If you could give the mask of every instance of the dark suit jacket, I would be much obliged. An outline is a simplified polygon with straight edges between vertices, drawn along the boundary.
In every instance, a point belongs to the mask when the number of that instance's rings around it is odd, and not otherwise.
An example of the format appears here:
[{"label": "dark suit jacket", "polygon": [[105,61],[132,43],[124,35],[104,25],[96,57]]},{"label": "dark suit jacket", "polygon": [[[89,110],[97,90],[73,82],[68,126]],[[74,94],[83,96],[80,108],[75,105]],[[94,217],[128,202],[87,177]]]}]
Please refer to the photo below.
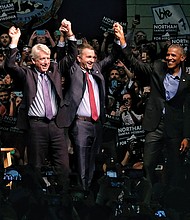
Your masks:
[{"label": "dark suit jacket", "polygon": [[164,117],[165,123],[164,122],[166,134],[170,137],[190,137],[190,76],[182,69],[182,74],[180,80],[179,86],[176,94],[170,101],[166,101],[165,89],[163,83],[165,76],[167,72],[167,67],[166,63],[161,60],[156,60],[152,65],[139,61],[131,55],[128,47],[124,51],[125,58],[131,63],[134,68],[134,73],[139,72],[145,76],[150,77],[151,92],[147,102],[143,122],[143,128],[147,131],[154,131],[157,127],[163,115],[163,110],[165,107],[165,113]]},{"label": "dark suit jacket", "polygon": [[[15,48],[14,49],[10,49],[10,52],[6,59],[5,64],[5,70],[11,74],[13,78],[19,78],[23,85],[23,97],[22,101],[20,105],[17,123],[18,128],[23,129],[27,129],[29,125],[28,120],[28,113],[29,107],[33,101],[35,97],[37,90],[37,79],[38,77],[36,72],[33,67],[31,69],[27,67],[21,67],[16,64],[15,65],[16,55],[19,49]],[[54,62],[51,62],[51,64],[48,73],[47,73],[51,81],[55,88],[56,93],[58,102],[58,112],[56,118],[56,123],[58,127],[63,127],[63,117],[65,117],[63,114],[62,108],[64,103],[63,100],[63,95],[61,81],[61,76],[60,72],[58,68],[58,64]],[[68,55],[61,60],[64,71],[68,71],[68,70],[73,64],[75,60],[77,55],[77,51],[76,42],[74,41],[69,41],[68,50]]]},{"label": "dark suit jacket", "polygon": [[[64,115],[66,115],[63,120],[65,122],[63,122],[65,127],[69,127],[75,118],[76,117],[76,113],[83,96],[85,90],[86,82],[86,77],[84,73],[77,62],[75,62],[70,71],[68,76],[66,76],[66,79],[70,82],[66,84],[70,86],[66,89],[66,93],[64,97],[64,103],[63,107]],[[113,64],[116,58],[120,48],[117,48],[113,54],[107,57],[101,61],[96,63],[94,63],[93,69],[91,72],[97,83],[99,88],[100,98],[100,119],[102,123],[104,122],[105,110],[105,87],[104,76],[102,75],[103,69],[107,67],[109,65]]]}]

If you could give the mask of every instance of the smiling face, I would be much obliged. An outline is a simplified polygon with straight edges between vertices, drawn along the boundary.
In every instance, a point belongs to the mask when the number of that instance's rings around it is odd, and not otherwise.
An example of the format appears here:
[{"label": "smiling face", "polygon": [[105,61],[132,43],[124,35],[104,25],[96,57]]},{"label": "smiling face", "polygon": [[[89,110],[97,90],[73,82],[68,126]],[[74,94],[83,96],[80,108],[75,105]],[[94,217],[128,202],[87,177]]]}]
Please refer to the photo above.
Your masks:
[{"label": "smiling face", "polygon": [[44,72],[48,71],[50,64],[50,50],[46,45],[40,44],[35,45],[32,49],[31,55],[32,57],[32,61],[36,68],[39,72]]},{"label": "smiling face", "polygon": [[35,66],[39,72],[44,72],[48,71],[50,64],[50,55],[42,51],[41,51],[38,56],[38,58],[34,59],[33,58],[33,62]]},{"label": "smiling face", "polygon": [[166,59],[167,65],[170,70],[172,70],[172,72],[177,74],[179,71],[180,66],[181,62],[183,62],[185,59],[186,58],[183,48],[177,45],[171,45],[168,49],[166,56]]},{"label": "smiling face", "polygon": [[84,48],[78,56],[77,59],[81,68],[84,69],[86,69],[91,70],[93,67],[93,65],[96,60],[96,55],[94,50],[89,48]]}]

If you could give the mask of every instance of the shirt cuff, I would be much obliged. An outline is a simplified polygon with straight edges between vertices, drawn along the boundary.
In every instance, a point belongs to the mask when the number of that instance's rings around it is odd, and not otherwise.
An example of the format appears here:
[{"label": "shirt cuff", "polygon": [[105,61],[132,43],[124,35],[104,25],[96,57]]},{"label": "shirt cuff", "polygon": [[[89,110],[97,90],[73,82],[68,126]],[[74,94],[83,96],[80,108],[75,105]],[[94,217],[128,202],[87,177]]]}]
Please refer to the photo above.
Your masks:
[{"label": "shirt cuff", "polygon": [[17,45],[15,44],[9,44],[9,47],[12,49],[17,48]]},{"label": "shirt cuff", "polygon": [[77,41],[77,40],[74,35],[71,36],[66,38],[69,40],[73,41]]},{"label": "shirt cuff", "polygon": [[65,46],[65,42],[61,42],[59,41],[57,45],[59,47],[64,47]]},{"label": "shirt cuff", "polygon": [[122,50],[123,49],[127,46],[126,42],[124,45],[121,45],[120,40],[116,39],[114,39],[114,41],[117,45],[121,46]]}]

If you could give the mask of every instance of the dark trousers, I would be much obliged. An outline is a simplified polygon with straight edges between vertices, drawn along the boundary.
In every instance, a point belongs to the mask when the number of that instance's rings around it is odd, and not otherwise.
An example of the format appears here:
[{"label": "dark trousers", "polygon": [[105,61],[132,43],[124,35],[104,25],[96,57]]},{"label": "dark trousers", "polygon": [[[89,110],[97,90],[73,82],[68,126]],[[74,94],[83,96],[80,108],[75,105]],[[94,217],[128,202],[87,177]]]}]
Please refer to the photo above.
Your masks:
[{"label": "dark trousers", "polygon": [[101,122],[95,122],[95,123],[87,121],[83,121],[79,119],[76,119],[73,124],[70,131],[71,139],[72,142],[74,146],[74,150],[76,154],[77,158],[78,170],[81,180],[82,186],[84,190],[88,190],[92,180],[95,169],[95,160],[96,156],[99,152],[101,146],[102,140],[102,127]]},{"label": "dark trousers", "polygon": [[50,121],[41,120],[35,119],[29,119],[30,127],[28,134],[28,146],[27,150],[28,158],[28,163],[33,166],[40,169],[44,165],[46,164],[46,159],[48,159],[55,172],[56,180],[57,184],[60,188],[65,187],[65,191],[68,186],[69,164],[68,154],[67,137],[65,129],[57,127],[54,120]]},{"label": "dark trousers", "polygon": [[179,186],[182,181],[183,177],[183,167],[184,155],[181,155],[179,150],[182,139],[182,137],[168,137],[167,134],[164,129],[164,120],[162,119],[159,125],[155,131],[149,132],[146,134],[145,141],[144,154],[143,158],[144,162],[144,167],[146,174],[147,180],[149,180],[152,185],[157,182],[157,180],[155,174],[155,169],[162,155],[163,152],[164,154],[165,159],[165,163],[166,177],[165,182],[168,187],[175,187]]}]

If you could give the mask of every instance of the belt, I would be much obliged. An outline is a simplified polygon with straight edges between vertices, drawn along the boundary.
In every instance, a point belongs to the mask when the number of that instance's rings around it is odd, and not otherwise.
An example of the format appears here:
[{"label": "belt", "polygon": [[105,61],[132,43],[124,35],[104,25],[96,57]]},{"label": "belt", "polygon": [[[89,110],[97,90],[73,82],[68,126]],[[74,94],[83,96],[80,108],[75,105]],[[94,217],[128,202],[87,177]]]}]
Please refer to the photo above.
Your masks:
[{"label": "belt", "polygon": [[94,123],[99,121],[99,119],[95,121],[90,117],[85,116],[81,116],[77,115],[76,118],[77,119],[84,121],[86,121]]},{"label": "belt", "polygon": [[54,117],[51,119],[49,119],[45,117],[33,116],[29,116],[29,120],[30,119],[38,121],[48,122],[56,120],[55,119],[55,117]]}]

